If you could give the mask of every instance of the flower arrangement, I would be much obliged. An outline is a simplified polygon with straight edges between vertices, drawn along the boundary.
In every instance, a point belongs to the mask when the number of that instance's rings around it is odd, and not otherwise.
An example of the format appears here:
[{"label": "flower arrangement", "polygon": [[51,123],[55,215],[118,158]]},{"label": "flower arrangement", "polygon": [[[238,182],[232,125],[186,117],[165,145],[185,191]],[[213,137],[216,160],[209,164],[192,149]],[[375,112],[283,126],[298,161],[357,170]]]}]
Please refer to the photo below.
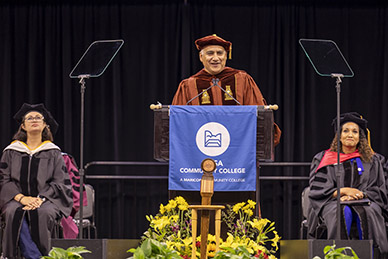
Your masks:
[{"label": "flower arrangement", "polygon": [[[222,222],[226,224],[227,228],[227,237],[225,241],[220,240],[220,250],[216,254],[215,247],[215,236],[209,233],[207,248],[209,258],[220,259],[227,258],[246,259],[244,258],[276,259],[275,254],[278,249],[278,242],[281,238],[275,230],[274,222],[264,218],[260,218],[253,216],[256,202],[249,200],[233,205],[235,206],[227,205],[226,211],[222,211]],[[160,204],[159,214],[152,216],[145,216],[150,223],[149,229],[144,234],[143,238],[143,243],[149,239],[157,241],[152,244],[159,244],[163,250],[169,249],[178,253],[181,258],[187,259],[191,259],[192,240],[191,225],[191,212],[188,208],[188,204],[183,197],[179,196],[169,201],[167,205]],[[200,255],[201,239],[199,235],[196,240],[197,254],[198,259]],[[136,251],[131,248],[130,252]],[[136,258],[136,254],[132,258]]]},{"label": "flower arrangement", "polygon": [[191,246],[192,242],[191,229],[191,212],[188,208],[189,205],[183,197],[179,196],[170,200],[167,205],[160,204],[159,213],[155,217],[151,216],[145,216],[150,223],[150,226],[142,238],[144,240],[148,238],[157,240],[157,241],[166,243],[167,247],[178,252],[182,256],[187,256],[188,259],[191,254]]},{"label": "flower arrangement", "polygon": [[224,249],[230,247],[235,249],[243,247],[252,255],[257,258],[264,259],[272,259],[276,258],[274,255],[278,249],[278,243],[280,237],[274,227],[275,223],[267,219],[263,218],[254,217],[253,212],[257,203],[248,199],[248,201],[235,204],[234,206],[228,205],[225,211],[222,211],[222,219],[226,224],[228,229],[227,238],[221,245],[220,247]]}]

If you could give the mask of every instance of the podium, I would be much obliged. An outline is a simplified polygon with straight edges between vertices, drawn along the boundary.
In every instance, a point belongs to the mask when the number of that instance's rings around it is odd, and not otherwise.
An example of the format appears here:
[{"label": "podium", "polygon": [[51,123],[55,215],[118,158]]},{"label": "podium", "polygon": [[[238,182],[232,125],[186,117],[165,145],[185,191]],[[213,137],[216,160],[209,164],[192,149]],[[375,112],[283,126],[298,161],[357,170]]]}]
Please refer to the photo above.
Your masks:
[{"label": "podium", "polygon": [[[256,156],[257,166],[262,162],[274,162],[274,149],[273,138],[274,140],[273,125],[274,121],[273,116],[273,111],[263,106],[257,106],[258,111],[257,113]],[[154,113],[154,159],[161,162],[167,162],[169,159],[169,105],[162,105],[157,109],[153,109]],[[257,180],[256,184],[256,192],[252,191],[224,192],[223,191],[215,192],[212,198],[212,203],[217,204],[233,204],[251,199],[257,202],[259,209],[259,184]],[[179,191],[169,190],[169,199],[173,198],[177,196],[181,196],[185,198],[189,204],[200,204],[201,198],[199,192],[189,191]],[[256,172],[258,180],[259,171],[258,166]],[[255,212],[259,214],[260,216],[260,212]]]},{"label": "podium", "polygon": [[[256,157],[257,163],[262,162],[274,162],[273,127],[274,120],[273,117],[273,112],[271,109],[267,109],[263,106],[258,106],[257,127],[257,134],[256,153]],[[159,109],[154,109],[154,159],[161,162],[167,162],[169,159],[169,105],[164,105]]]}]

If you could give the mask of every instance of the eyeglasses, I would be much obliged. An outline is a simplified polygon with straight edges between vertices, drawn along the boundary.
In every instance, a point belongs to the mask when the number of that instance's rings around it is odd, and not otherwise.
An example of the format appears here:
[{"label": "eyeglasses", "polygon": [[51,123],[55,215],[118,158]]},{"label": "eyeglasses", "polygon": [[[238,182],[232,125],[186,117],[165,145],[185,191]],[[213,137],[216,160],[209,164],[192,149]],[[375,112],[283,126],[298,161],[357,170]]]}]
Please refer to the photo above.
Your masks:
[{"label": "eyeglasses", "polygon": [[38,115],[34,117],[32,116],[25,118],[25,121],[30,122],[35,121],[39,121],[39,122],[44,120],[44,118],[45,117],[41,116]]}]

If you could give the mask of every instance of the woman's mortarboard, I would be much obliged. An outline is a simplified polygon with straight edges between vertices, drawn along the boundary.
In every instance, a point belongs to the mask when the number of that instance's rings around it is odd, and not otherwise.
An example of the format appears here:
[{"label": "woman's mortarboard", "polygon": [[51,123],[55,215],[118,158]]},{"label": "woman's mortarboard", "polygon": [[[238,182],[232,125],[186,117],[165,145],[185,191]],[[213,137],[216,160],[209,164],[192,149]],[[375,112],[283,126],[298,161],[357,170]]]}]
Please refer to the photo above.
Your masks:
[{"label": "woman's mortarboard", "polygon": [[[348,122],[352,122],[356,123],[359,127],[361,129],[367,134],[367,125],[368,121],[364,119],[363,118],[361,115],[356,112],[351,112],[347,113],[344,113],[340,115],[340,126]],[[335,134],[337,131],[337,118],[334,118],[332,124],[334,127]]]},{"label": "woman's mortarboard", "polygon": [[[365,134],[367,138],[368,143],[372,150],[371,144],[370,133],[370,132],[367,126],[368,121],[362,117],[359,113],[355,112],[351,112],[347,113],[344,113],[340,115],[340,126],[348,122],[352,122],[356,123],[359,127]],[[334,126],[334,130],[336,134],[337,132],[337,118],[334,118],[332,124]]]},{"label": "woman's mortarboard", "polygon": [[24,116],[28,113],[34,111],[38,112],[42,114],[44,118],[44,121],[48,124],[53,135],[55,134],[59,126],[59,125],[51,114],[42,103],[40,104],[32,104],[24,103],[17,113],[14,115],[14,119],[20,124],[22,124],[24,120]]}]

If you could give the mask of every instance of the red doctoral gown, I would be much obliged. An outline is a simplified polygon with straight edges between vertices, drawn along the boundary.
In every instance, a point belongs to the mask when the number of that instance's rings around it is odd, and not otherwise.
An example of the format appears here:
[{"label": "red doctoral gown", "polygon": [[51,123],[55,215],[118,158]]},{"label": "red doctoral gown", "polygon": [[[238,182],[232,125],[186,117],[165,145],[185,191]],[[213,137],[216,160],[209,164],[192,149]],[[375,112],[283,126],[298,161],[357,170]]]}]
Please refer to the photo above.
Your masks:
[{"label": "red doctoral gown", "polygon": [[[231,98],[215,85],[204,94],[196,98],[193,98],[213,84],[211,79],[219,79],[218,85],[231,94],[237,101],[243,105],[266,105],[266,102],[258,87],[251,76],[244,71],[235,69],[226,66],[225,69],[220,73],[216,75],[211,75],[203,69],[196,74],[187,79],[183,80],[180,84],[171,104],[174,105],[237,105],[236,101]],[[274,144],[276,145],[280,142],[281,131],[279,127],[274,123]]]}]

